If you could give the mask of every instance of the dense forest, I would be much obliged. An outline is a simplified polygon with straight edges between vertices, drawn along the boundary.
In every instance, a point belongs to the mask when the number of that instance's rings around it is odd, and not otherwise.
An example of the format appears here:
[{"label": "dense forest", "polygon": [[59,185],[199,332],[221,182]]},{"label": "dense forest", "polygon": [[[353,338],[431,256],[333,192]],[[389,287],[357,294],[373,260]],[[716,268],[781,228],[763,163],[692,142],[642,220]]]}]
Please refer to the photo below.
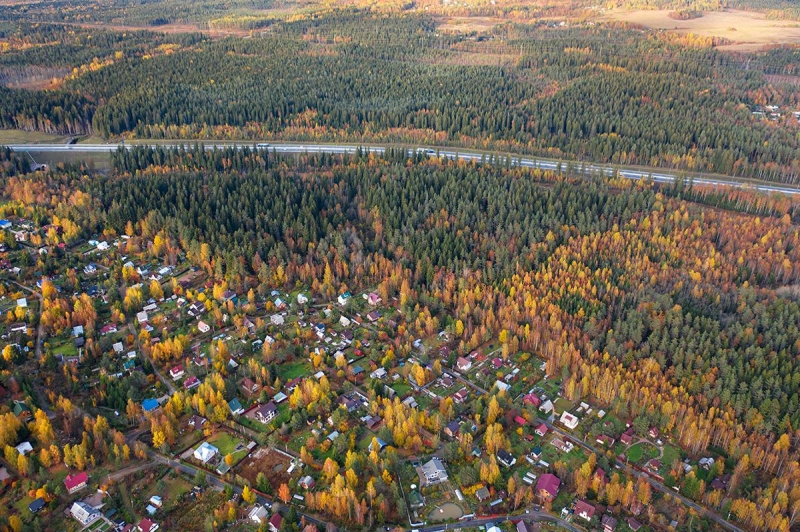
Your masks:
[{"label": "dense forest", "polygon": [[[55,81],[45,90],[1,88],[0,126],[60,134],[150,138],[275,138],[303,140],[436,144],[488,148],[572,159],[712,172],[796,183],[800,156],[796,117],[797,93],[788,85],[771,85],[765,74],[794,74],[797,63],[795,51],[783,48],[747,56],[718,52],[710,39],[673,38],[610,25],[552,28],[545,24],[506,24],[479,38],[438,33],[435,19],[425,16],[376,15],[351,10],[281,22],[247,40],[233,37],[213,41],[198,35],[151,36],[142,32],[119,34],[104,31],[22,26],[7,29],[3,35],[8,51],[0,56],[0,73],[10,86],[54,74]],[[752,113],[768,104],[780,107],[778,118],[768,120]]]}]

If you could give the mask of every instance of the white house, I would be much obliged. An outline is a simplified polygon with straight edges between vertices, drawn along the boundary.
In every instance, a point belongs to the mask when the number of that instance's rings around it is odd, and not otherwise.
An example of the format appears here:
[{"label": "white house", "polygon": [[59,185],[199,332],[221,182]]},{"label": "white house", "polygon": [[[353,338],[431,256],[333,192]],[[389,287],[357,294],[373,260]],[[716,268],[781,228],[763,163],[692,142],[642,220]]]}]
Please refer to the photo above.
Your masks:
[{"label": "white house", "polygon": [[464,372],[469,371],[472,367],[472,363],[470,359],[460,356],[459,356],[456,363],[458,371]]},{"label": "white house", "polygon": [[24,455],[25,455],[33,451],[33,448],[30,442],[26,441],[25,441],[16,446],[16,449],[19,454]]},{"label": "white house", "polygon": [[138,313],[137,313],[136,317],[139,324],[141,324],[148,321],[148,315],[146,311],[142,311]]},{"label": "white house", "polygon": [[216,456],[219,452],[217,448],[207,442],[203,442],[193,453],[194,458],[198,460],[203,463],[207,463]]},{"label": "white house", "polygon": [[273,314],[270,318],[271,323],[278,326],[283,325],[285,321],[283,316],[280,314]]},{"label": "white house", "polygon": [[268,512],[264,507],[260,505],[256,505],[249,511],[248,518],[255,523],[259,525],[267,520]]},{"label": "white house", "polygon": [[507,383],[501,380],[496,380],[495,385],[500,391],[505,391],[503,392],[510,390],[511,386]]},{"label": "white house", "polygon": [[170,370],[170,374],[173,379],[173,380],[177,380],[184,376],[185,372],[183,365],[179,365],[174,367]]},{"label": "white house", "polygon": [[442,461],[438,458],[434,457],[420,467],[420,472],[421,480],[423,480],[425,485],[435,484],[441,482],[446,481],[448,477],[446,469]]},{"label": "white house", "polygon": [[339,322],[343,327],[347,327],[351,324],[351,320],[344,316],[341,316],[339,320]]},{"label": "white house", "polygon": [[562,413],[560,420],[561,424],[572,430],[576,428],[578,424],[578,418],[569,412],[566,411]]},{"label": "white house", "polygon": [[302,293],[298,293],[297,300],[298,304],[302,305],[307,304],[309,300],[307,296]]},{"label": "white house", "polygon": [[338,296],[337,300],[338,302],[341,306],[345,306],[349,301],[352,296],[350,292],[346,292]]},{"label": "white house", "polygon": [[100,512],[88,505],[82,502],[74,502],[70,510],[71,516],[78,521],[81,525],[85,527],[98,520],[101,516]]}]

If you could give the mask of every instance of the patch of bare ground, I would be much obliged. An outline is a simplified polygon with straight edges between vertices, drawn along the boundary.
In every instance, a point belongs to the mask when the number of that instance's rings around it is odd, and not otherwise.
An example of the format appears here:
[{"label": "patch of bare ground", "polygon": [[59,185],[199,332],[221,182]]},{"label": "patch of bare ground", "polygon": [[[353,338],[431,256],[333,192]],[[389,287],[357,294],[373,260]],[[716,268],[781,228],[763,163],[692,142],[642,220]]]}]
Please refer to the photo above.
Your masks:
[{"label": "patch of bare ground", "polygon": [[800,24],[790,21],[768,20],[764,14],[737,10],[727,10],[703,13],[703,16],[686,20],[676,20],[672,18],[670,10],[645,10],[627,11],[619,9],[610,11],[601,16],[601,20],[609,20],[622,21],[654,29],[659,29],[707,37],[720,37],[732,42],[718,47],[722,50],[743,51],[754,51],[771,45],[788,44],[800,44]]},{"label": "patch of bare ground", "polygon": [[254,486],[259,472],[263,472],[274,490],[277,490],[281,484],[289,481],[290,476],[287,472],[290,465],[290,459],[286,456],[269,448],[261,447],[253,454],[237,466],[237,474],[245,478]]}]

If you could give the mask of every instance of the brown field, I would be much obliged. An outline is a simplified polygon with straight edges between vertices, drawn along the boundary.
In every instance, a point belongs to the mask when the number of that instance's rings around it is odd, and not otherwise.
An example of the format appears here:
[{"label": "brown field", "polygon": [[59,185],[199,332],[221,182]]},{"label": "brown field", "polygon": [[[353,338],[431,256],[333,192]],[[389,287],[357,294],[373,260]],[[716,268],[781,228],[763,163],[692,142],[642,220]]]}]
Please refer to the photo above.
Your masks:
[{"label": "brown field", "polygon": [[655,29],[662,29],[708,37],[720,37],[730,40],[732,44],[720,46],[722,50],[753,51],[770,45],[785,44],[800,44],[800,24],[793,21],[767,20],[764,14],[734,10],[704,13],[702,17],[689,20],[676,20],[670,16],[671,10],[641,10],[635,11],[613,10],[603,15],[600,19],[624,21]]},{"label": "brown field", "polygon": [[289,458],[282,454],[265,447],[261,447],[249,457],[241,462],[236,469],[236,473],[245,478],[255,487],[258,472],[263,472],[267,477],[274,490],[278,489],[282,483],[288,483],[290,476],[286,472],[290,464]]}]

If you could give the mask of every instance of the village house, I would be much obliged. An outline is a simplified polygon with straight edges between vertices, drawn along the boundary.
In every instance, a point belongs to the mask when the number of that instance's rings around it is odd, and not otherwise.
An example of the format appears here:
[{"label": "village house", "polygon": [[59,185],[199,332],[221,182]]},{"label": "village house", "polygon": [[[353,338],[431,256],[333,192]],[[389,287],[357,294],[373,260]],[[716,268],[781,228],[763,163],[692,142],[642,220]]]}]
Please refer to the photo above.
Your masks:
[{"label": "village house", "polygon": [[173,380],[178,380],[182,377],[183,377],[185,373],[183,365],[179,365],[174,367],[170,370],[170,376],[171,376]]},{"label": "village house", "polygon": [[450,422],[444,427],[443,432],[449,437],[455,439],[459,436],[460,432],[460,422],[457,420],[455,420]]},{"label": "village house", "polygon": [[271,315],[270,320],[273,325],[279,326],[284,325],[285,321],[284,317],[280,314],[275,314]]},{"label": "village house", "polygon": [[565,410],[562,414],[560,418],[560,423],[569,429],[573,430],[577,427],[578,423],[578,418]]},{"label": "village house", "polygon": [[210,325],[205,322],[201,320],[201,321],[198,322],[198,331],[203,334],[208,333],[211,329]]},{"label": "village house", "polygon": [[227,403],[232,414],[237,415],[243,414],[244,410],[238,398],[235,398]]},{"label": "village house", "polygon": [[376,416],[370,416],[366,419],[365,423],[368,430],[374,431],[384,421],[380,416],[374,415]]},{"label": "village house", "polygon": [[610,515],[604,514],[601,520],[601,524],[604,532],[613,532],[615,529],[618,523],[616,519]]},{"label": "village house", "polygon": [[30,513],[37,513],[43,509],[46,503],[44,499],[41,496],[30,503],[28,507]]},{"label": "village house", "polygon": [[351,292],[346,292],[338,296],[337,300],[339,304],[339,305],[344,306],[348,303],[352,296]]},{"label": "village house", "polygon": [[559,478],[552,474],[546,473],[541,476],[538,481],[536,486],[535,495],[543,501],[548,502],[546,501],[552,502],[557,497],[561,481]]},{"label": "village house", "polygon": [[101,518],[101,513],[90,506],[82,502],[74,502],[70,509],[70,515],[80,523],[84,528]]},{"label": "village house", "polygon": [[297,303],[301,305],[306,305],[309,301],[308,297],[302,293],[297,294]]},{"label": "village house", "polygon": [[575,515],[579,516],[587,521],[591,521],[595,514],[596,510],[595,506],[583,500],[579,500],[575,507]]},{"label": "village house", "polygon": [[241,386],[244,392],[248,395],[253,395],[259,392],[260,386],[251,379],[247,377],[242,381]]},{"label": "village house", "polygon": [[184,389],[189,390],[196,387],[200,385],[200,380],[195,376],[189,376],[184,383]]},{"label": "village house", "polygon": [[256,419],[262,423],[267,424],[276,417],[277,413],[277,408],[274,402],[270,401],[270,402],[260,407],[256,410],[255,415]]},{"label": "village house", "polygon": [[523,404],[527,405],[531,405],[537,408],[541,405],[541,399],[534,393],[527,393],[523,398]]},{"label": "village house", "polygon": [[155,523],[149,519],[146,518],[141,520],[137,527],[138,532],[154,532],[159,529],[159,525]]},{"label": "village house", "polygon": [[259,525],[263,523],[267,520],[268,513],[266,509],[260,505],[256,505],[249,511],[248,515],[248,519],[255,523]]},{"label": "village house", "polygon": [[368,300],[367,301],[370,306],[376,306],[381,303],[382,299],[376,292],[372,292],[367,295],[364,297]]},{"label": "village house", "polygon": [[315,486],[315,480],[310,476],[306,475],[299,480],[298,485],[302,488],[306,490],[312,490]]},{"label": "village house", "polygon": [[270,532],[279,532],[282,522],[283,518],[279,513],[275,513],[270,519],[268,523]]},{"label": "village house", "polygon": [[206,308],[204,303],[199,301],[194,301],[188,308],[188,314],[193,317],[198,317],[202,315],[206,312]]},{"label": "village house", "polygon": [[497,453],[497,458],[498,462],[508,468],[513,467],[516,463],[516,458],[504,449],[500,449]]},{"label": "village house", "polygon": [[626,431],[624,431],[620,437],[620,441],[624,444],[627,445],[631,445],[633,441],[634,434],[634,430],[633,427],[629,427]]},{"label": "village house", "polygon": [[540,411],[545,413],[546,414],[553,412],[554,408],[552,401],[548,399],[548,400],[544,401],[539,407]]},{"label": "village house", "polygon": [[381,317],[381,313],[378,311],[371,311],[366,316],[368,321],[373,323],[377,321]]},{"label": "village house", "polygon": [[86,487],[88,482],[88,474],[85,472],[81,472],[74,475],[69,475],[65,478],[64,483],[65,487],[70,495]]},{"label": "village house", "polygon": [[538,436],[543,437],[547,434],[549,430],[547,426],[543,423],[541,423],[536,427],[534,431]]},{"label": "village house", "polygon": [[460,356],[459,356],[456,363],[457,369],[462,372],[468,372],[472,367],[472,363],[470,359]]},{"label": "village house", "polygon": [[33,448],[32,444],[28,441],[24,441],[19,444],[15,447],[16,450],[19,454],[24,456],[32,452],[33,452]]},{"label": "village house", "polygon": [[207,442],[203,442],[193,453],[194,458],[202,463],[207,463],[219,454],[219,449],[212,445]]},{"label": "village house", "polygon": [[468,391],[466,388],[462,388],[462,389],[455,393],[452,397],[454,402],[458,404],[462,404],[463,403],[467,400],[468,396]]},{"label": "village house", "polygon": [[613,446],[615,440],[607,435],[601,434],[596,438],[596,442],[601,445],[604,445],[609,447]]},{"label": "village house", "polygon": [[419,473],[421,484],[425,486],[442,482],[448,479],[447,471],[442,461],[438,458],[434,457],[419,468]]}]

